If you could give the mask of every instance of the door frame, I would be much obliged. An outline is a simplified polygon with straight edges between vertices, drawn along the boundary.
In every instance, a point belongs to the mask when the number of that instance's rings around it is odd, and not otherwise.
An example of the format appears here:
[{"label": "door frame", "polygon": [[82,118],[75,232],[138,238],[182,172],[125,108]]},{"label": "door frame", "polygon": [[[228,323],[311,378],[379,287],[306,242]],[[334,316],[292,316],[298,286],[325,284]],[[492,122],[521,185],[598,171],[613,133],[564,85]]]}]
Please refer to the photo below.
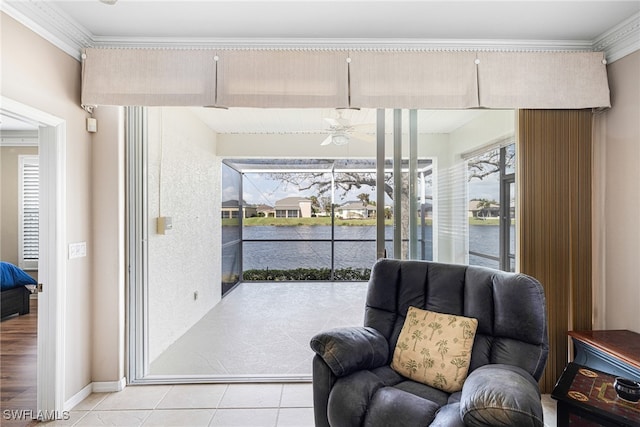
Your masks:
[{"label": "door frame", "polygon": [[40,177],[39,258],[38,277],[44,288],[38,295],[37,371],[37,415],[40,420],[60,418],[64,410],[65,389],[64,385],[65,371],[65,311],[66,297],[65,293],[66,261],[65,239],[66,233],[66,121],[43,111],[3,96],[0,100],[0,111],[4,114],[35,124],[38,128],[38,144]]}]

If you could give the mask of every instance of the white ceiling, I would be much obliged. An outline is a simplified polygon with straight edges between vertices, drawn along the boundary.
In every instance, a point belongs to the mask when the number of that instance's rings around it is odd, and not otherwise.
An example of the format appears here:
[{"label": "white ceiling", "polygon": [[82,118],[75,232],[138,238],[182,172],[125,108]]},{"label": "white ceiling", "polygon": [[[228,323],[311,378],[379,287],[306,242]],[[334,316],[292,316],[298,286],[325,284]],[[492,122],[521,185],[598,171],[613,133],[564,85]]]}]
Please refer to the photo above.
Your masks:
[{"label": "white ceiling", "polygon": [[[376,126],[376,110],[372,109],[351,110],[317,109],[264,109],[236,108],[227,110],[192,107],[191,109],[202,121],[219,134],[289,134],[293,133],[306,134],[326,134],[329,126],[325,118],[337,118],[339,114],[353,125],[369,125],[356,128],[358,133],[375,134]],[[499,112],[486,110],[428,110],[418,112],[418,133],[449,133],[481,115],[499,114]],[[390,134],[393,124],[393,110],[387,110],[385,116],[386,132]],[[404,128],[408,129],[408,114],[404,114]]]},{"label": "white ceiling", "polygon": [[164,0],[119,0],[114,6],[95,0],[67,1],[49,0],[96,38],[205,38],[228,39],[257,38],[313,39],[438,39],[531,40],[570,40],[591,41],[640,10],[640,1],[488,1],[426,0],[419,1],[291,0],[287,1],[253,0],[168,1]]},{"label": "white ceiling", "polygon": [[[49,33],[64,45],[66,40],[72,39],[85,46],[226,46],[336,46],[411,47],[416,46],[497,49],[504,46],[526,49],[570,49],[589,50],[611,29],[640,14],[640,0],[621,1],[603,0],[538,1],[428,0],[403,1],[399,0],[286,0],[282,1],[260,0],[118,0],[114,6],[95,0],[3,0],[0,4],[4,10],[15,9],[11,16],[27,16],[46,38]],[[315,133],[327,128],[325,117],[336,117],[336,111],[328,109],[284,110],[236,109],[228,110],[193,108],[194,112],[215,131],[221,133]],[[419,132],[447,133],[483,113],[478,111],[421,112]],[[375,122],[375,110],[347,111],[342,114],[355,124]]]}]

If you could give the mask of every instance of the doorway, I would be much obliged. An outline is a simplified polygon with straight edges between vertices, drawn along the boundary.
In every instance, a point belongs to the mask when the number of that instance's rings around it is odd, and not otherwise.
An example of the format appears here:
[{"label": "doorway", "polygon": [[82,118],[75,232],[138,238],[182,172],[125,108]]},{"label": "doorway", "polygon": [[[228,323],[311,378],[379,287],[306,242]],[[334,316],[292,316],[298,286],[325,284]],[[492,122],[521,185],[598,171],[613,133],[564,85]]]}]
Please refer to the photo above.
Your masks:
[{"label": "doorway", "polygon": [[[293,315],[284,315],[285,309],[303,307],[298,301],[323,301],[317,289],[295,296],[287,290],[320,284],[325,289],[344,290],[353,283],[331,281],[332,247],[357,239],[363,252],[371,254],[370,263],[383,256],[404,259],[428,259],[444,262],[468,263],[468,232],[469,214],[466,164],[463,154],[513,133],[513,111],[491,111],[359,110],[337,116],[351,126],[374,123],[373,139],[323,144],[328,136],[319,131],[325,118],[336,113],[335,109],[294,111],[213,110],[129,107],[128,127],[137,133],[128,139],[129,198],[130,292],[129,296],[130,372],[131,382],[161,382],[310,380],[311,352],[308,343],[313,334],[301,326],[308,323],[319,331],[330,326],[323,320],[336,317],[316,304],[314,312],[299,310]],[[229,124],[253,119],[256,123],[291,124],[284,113],[293,114],[298,127],[312,115],[308,129],[285,133],[280,129],[246,132]],[[320,185],[337,186],[342,172],[359,173],[357,192],[342,199],[320,192]],[[367,238],[340,235],[331,224],[331,205],[337,220],[338,213],[361,229],[372,222]],[[295,347],[307,352],[286,364],[297,369],[276,371],[276,363],[268,363],[275,350]],[[317,278],[316,271],[330,271],[323,283],[302,278],[284,286],[284,280],[269,280],[279,270],[298,271]],[[381,185],[365,189],[360,170],[350,164],[346,171],[335,167],[342,160],[366,162],[366,172],[383,179]],[[244,226],[273,230],[268,237],[250,236]],[[265,184],[247,174],[277,174],[278,178]],[[269,371],[247,370],[259,360],[268,364]],[[361,194],[376,204],[349,203]],[[307,233],[311,227],[326,227],[322,236]],[[248,273],[266,273],[264,278],[250,282]],[[235,178],[225,183],[224,172],[228,165]],[[220,360],[211,349],[230,356],[232,360]],[[360,301],[349,305],[348,313],[365,305]],[[299,264],[281,265],[289,254]],[[284,289],[268,301],[267,290]],[[310,187],[299,178],[316,176]],[[362,324],[359,314],[347,324]],[[257,245],[272,244],[267,250],[258,251]],[[238,354],[248,354],[250,360],[242,361]],[[362,295],[366,295],[366,282],[361,282]],[[263,114],[281,116],[264,120]],[[292,248],[291,242],[307,245]],[[275,331],[270,340],[260,340]],[[306,186],[314,192],[302,194]],[[235,297],[247,296],[236,304]],[[365,248],[361,241],[373,244]]]},{"label": "doorway", "polygon": [[39,181],[40,185],[39,196],[39,248],[38,283],[45,284],[38,296],[37,343],[37,375],[36,412],[29,415],[40,420],[62,418],[64,409],[64,313],[65,241],[65,175],[66,121],[30,106],[2,96],[0,106],[0,114],[31,125],[38,129]]}]

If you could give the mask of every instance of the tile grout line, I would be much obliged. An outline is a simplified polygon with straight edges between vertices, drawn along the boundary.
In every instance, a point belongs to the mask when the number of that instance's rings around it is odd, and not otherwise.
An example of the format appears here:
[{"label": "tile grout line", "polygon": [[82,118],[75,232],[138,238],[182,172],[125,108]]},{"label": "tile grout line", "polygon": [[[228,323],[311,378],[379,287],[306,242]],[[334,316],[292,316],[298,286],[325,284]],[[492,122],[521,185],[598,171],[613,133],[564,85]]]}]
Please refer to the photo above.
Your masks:
[{"label": "tile grout line", "polygon": [[278,409],[276,413],[276,416],[275,423],[274,427],[277,427],[279,422],[281,410],[282,408],[282,402],[284,391],[284,384],[280,384],[280,397],[278,403]]}]

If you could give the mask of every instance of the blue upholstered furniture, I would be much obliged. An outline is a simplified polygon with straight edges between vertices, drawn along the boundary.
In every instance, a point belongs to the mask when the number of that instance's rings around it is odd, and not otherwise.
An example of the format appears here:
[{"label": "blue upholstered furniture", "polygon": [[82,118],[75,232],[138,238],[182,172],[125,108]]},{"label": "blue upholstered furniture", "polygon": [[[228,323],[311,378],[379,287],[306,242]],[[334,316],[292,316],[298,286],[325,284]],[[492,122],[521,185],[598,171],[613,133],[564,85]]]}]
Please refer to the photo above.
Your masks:
[{"label": "blue upholstered furniture", "polygon": [[[311,346],[316,354],[313,361],[313,383],[315,422],[317,427],[330,426],[453,426],[476,425],[509,426],[544,426],[538,381],[546,364],[548,348],[544,293],[540,283],[530,276],[477,267],[420,261],[403,261],[383,259],[374,265],[368,287],[364,325],[334,329],[318,334],[311,339]],[[391,368],[390,364],[409,306],[478,319],[478,326],[473,345],[468,375],[460,392],[449,393],[402,376]]]}]

